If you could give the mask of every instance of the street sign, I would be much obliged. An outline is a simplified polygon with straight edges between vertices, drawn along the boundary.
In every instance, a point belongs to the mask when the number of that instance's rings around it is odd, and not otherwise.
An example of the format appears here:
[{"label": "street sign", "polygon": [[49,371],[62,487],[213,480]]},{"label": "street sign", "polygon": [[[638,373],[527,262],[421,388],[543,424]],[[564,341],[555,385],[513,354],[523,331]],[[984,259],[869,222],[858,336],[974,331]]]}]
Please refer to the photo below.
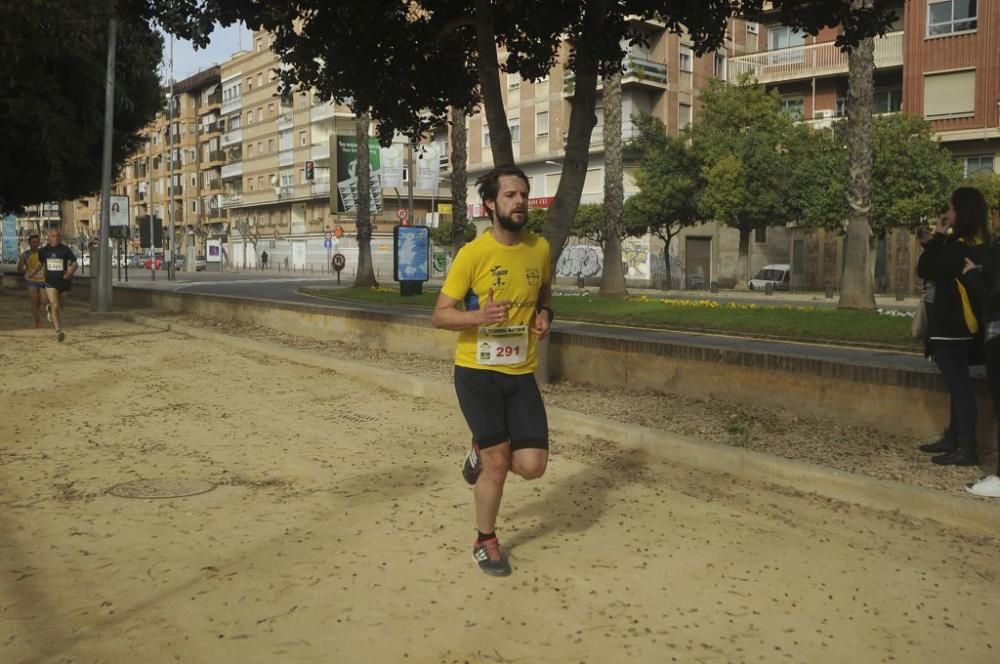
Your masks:
[{"label": "street sign", "polygon": [[403,221],[407,219],[408,215],[408,211],[405,209],[398,209],[396,215],[398,220]]},{"label": "street sign", "polygon": [[333,245],[332,239],[326,238],[328,239],[324,239],[324,248],[329,249],[331,249]]},{"label": "street sign", "polygon": [[333,236],[332,235],[330,232],[326,232],[324,236],[325,240],[331,240]]},{"label": "street sign", "polygon": [[332,264],[334,268],[338,273],[343,270],[346,265],[346,258],[342,253],[338,253],[333,256],[332,260]]},{"label": "street sign", "polygon": [[439,203],[437,206],[437,213],[444,215],[451,215],[453,210],[453,205],[450,203]]}]

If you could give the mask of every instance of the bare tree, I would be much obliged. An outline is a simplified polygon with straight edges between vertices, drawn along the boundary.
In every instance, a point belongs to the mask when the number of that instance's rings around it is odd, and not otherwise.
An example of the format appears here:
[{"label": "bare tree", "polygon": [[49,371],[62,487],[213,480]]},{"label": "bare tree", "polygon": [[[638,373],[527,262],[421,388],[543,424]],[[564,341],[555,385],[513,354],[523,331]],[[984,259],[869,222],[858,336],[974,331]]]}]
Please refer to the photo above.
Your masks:
[{"label": "bare tree", "polygon": [[257,248],[260,238],[260,232],[256,225],[251,223],[245,218],[241,219],[237,219],[234,224],[239,232],[242,240],[243,250],[242,269],[247,269],[247,242],[251,244],[253,255],[257,256]]},{"label": "bare tree", "polygon": [[623,179],[622,112],[621,71],[615,71],[604,78],[603,122],[603,138],[605,153],[604,198],[604,249],[604,262],[600,288],[600,295],[620,295],[626,292],[625,278],[622,257],[621,227],[624,202]]},{"label": "bare tree", "polygon": [[[872,188],[872,157],[871,134],[873,101],[874,37],[863,38],[849,53],[849,66],[847,116],[848,158],[848,179],[847,186],[848,220],[846,239],[846,251],[838,307],[868,310],[875,310],[874,285],[874,269],[871,246],[873,237],[870,220],[873,201]],[[872,11],[875,0],[851,0],[851,9],[855,11]]]},{"label": "bare tree", "polygon": [[375,277],[371,253],[371,244],[372,230],[371,211],[369,135],[370,115],[366,112],[357,115],[355,123],[357,150],[357,160],[356,173],[358,192],[356,226],[358,250],[358,264],[354,285],[362,287],[376,287],[378,284]]},{"label": "bare tree", "polygon": [[464,245],[467,220],[467,167],[468,155],[466,129],[467,123],[466,110],[453,107],[450,112],[451,118],[451,139],[452,151],[450,159],[451,165],[451,194],[452,204],[453,244],[456,253]]}]

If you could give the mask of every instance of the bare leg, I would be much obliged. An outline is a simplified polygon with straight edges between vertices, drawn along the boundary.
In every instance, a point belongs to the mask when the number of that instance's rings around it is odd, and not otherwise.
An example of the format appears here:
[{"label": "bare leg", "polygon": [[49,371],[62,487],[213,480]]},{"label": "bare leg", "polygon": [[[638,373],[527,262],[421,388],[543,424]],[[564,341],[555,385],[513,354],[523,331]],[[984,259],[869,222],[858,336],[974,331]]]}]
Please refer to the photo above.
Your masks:
[{"label": "bare leg", "polygon": [[545,473],[549,454],[548,450],[533,448],[522,448],[512,453],[511,471],[524,479],[530,480],[539,478]]},{"label": "bare leg", "polygon": [[33,286],[27,288],[33,316],[36,323],[41,320],[40,311],[43,297],[42,294],[42,290]]},{"label": "bare leg", "polygon": [[58,290],[53,288],[46,288],[45,291],[50,309],[53,325],[56,330],[61,330],[61,323],[60,319],[61,313],[60,307],[62,299]]},{"label": "bare leg", "polygon": [[502,497],[504,484],[511,464],[511,452],[509,443],[504,443],[480,450],[481,473],[474,487],[477,528],[481,533],[489,533],[494,531]]}]

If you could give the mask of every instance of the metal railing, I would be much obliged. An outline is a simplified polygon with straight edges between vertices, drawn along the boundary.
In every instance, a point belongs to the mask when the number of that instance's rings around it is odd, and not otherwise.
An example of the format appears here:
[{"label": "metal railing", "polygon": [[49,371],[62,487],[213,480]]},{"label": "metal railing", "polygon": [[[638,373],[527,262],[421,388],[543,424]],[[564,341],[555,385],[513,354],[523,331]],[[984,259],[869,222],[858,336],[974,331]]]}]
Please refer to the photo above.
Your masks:
[{"label": "metal railing", "polygon": [[623,76],[665,84],[667,83],[667,69],[665,63],[658,62],[631,54],[629,54],[623,60],[624,72]]},{"label": "metal railing", "polygon": [[[768,51],[731,58],[729,62],[729,81],[736,81],[749,72],[761,83],[766,83],[848,73],[848,55],[832,42]],[[904,33],[900,31],[875,38],[875,66],[879,68],[903,66],[903,39]]]}]

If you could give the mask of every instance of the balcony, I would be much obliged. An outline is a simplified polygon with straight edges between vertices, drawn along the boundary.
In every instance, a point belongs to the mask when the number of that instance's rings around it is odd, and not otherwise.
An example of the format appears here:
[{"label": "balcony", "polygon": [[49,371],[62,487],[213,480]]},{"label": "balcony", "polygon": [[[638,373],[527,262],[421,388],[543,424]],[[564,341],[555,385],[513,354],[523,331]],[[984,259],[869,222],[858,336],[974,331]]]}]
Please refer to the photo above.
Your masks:
[{"label": "balcony", "polygon": [[209,152],[206,162],[202,164],[204,166],[211,163],[217,163],[225,161],[225,152],[221,150],[216,150]]},{"label": "balcony", "polygon": [[284,130],[291,129],[293,125],[293,115],[291,111],[287,111],[280,114],[277,119],[277,127],[279,131]]},{"label": "balcony", "polygon": [[242,142],[242,132],[241,128],[236,128],[222,135],[220,142],[220,147],[225,147]]},{"label": "balcony", "polygon": [[291,166],[294,162],[294,154],[293,150],[280,150],[278,157],[278,166]]},{"label": "balcony", "polygon": [[243,200],[242,193],[233,193],[231,194],[224,194],[221,199],[223,207],[229,207],[241,204]]},{"label": "balcony", "polygon": [[296,187],[293,185],[284,185],[279,188],[278,193],[278,199],[285,198],[294,196]]},{"label": "balcony", "polygon": [[[817,77],[846,75],[848,70],[848,54],[842,51],[831,42],[770,51],[731,58],[729,62],[729,80],[734,83],[747,73],[751,74],[761,83],[773,83]],[[904,32],[900,31],[876,38],[874,58],[876,68],[881,69],[903,66],[903,40]]]},{"label": "balcony", "polygon": [[223,122],[217,121],[206,124],[200,126],[200,133],[203,135],[211,134],[221,132],[223,128]]},{"label": "balcony", "polygon": [[220,208],[208,208],[203,214],[204,217],[211,218],[220,218],[224,216],[224,211]]},{"label": "balcony", "polygon": [[310,188],[311,194],[316,195],[330,195],[330,180],[323,180],[321,181],[312,181]]},{"label": "balcony", "polygon": [[227,116],[232,113],[242,109],[242,99],[241,95],[237,95],[226,100],[223,100],[220,111],[222,115]]},{"label": "balcony", "polygon": [[624,71],[622,81],[622,86],[637,85],[663,90],[667,88],[667,69],[665,63],[656,62],[649,59],[630,54],[623,60]]},{"label": "balcony", "polygon": [[313,122],[324,120],[333,117],[335,113],[333,102],[327,102],[312,107],[310,117]]},{"label": "balcony", "polygon": [[222,165],[221,170],[221,177],[224,179],[236,177],[242,177],[243,173],[243,165],[241,161],[231,163]]},{"label": "balcony", "polygon": [[310,152],[310,159],[316,161],[329,159],[330,155],[330,151],[329,140],[311,145]]},{"label": "balcony", "polygon": [[222,91],[218,89],[210,95],[209,95],[203,108],[219,105],[222,103]]}]

